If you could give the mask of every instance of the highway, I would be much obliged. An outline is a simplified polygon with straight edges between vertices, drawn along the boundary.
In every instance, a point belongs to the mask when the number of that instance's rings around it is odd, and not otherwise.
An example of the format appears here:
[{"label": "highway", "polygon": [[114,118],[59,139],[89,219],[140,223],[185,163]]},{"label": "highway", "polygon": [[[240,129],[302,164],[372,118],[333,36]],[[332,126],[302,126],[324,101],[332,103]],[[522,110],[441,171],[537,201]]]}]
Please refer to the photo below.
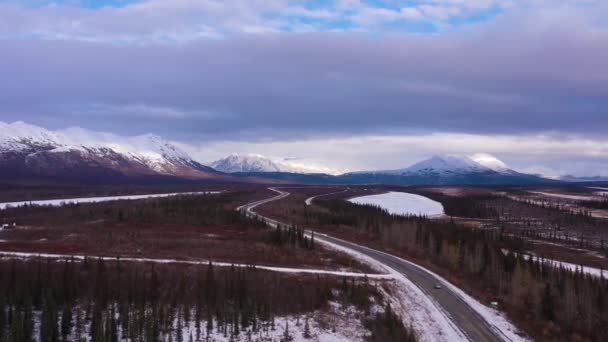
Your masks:
[{"label": "highway", "polygon": [[[360,245],[315,232],[315,239],[337,245],[365,255],[373,259],[387,267],[404,275],[437,303],[446,315],[461,331],[470,341],[511,341],[502,332],[492,325],[457,294],[444,285],[442,289],[434,289],[435,285],[445,282],[421,267],[389,254]],[[264,217],[256,213],[253,209],[258,206],[269,202],[283,199],[287,197],[290,193],[274,188],[269,188],[279,194],[270,198],[246,204],[236,209],[243,211],[248,215],[255,216],[265,221],[272,227],[282,223],[270,218]]]}]

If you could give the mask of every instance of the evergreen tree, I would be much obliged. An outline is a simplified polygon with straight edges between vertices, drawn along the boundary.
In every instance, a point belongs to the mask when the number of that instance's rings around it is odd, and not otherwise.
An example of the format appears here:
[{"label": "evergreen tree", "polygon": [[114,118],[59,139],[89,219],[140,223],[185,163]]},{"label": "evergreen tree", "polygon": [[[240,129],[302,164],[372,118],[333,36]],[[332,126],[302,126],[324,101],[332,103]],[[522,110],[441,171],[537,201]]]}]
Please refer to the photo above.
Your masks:
[{"label": "evergreen tree", "polygon": [[549,283],[546,283],[541,303],[541,308],[543,317],[547,320],[554,320],[555,316],[554,309],[553,297],[551,292],[551,288]]},{"label": "evergreen tree", "polygon": [[72,309],[66,304],[65,304],[62,311],[61,318],[61,332],[62,340],[67,342],[67,338],[70,333],[71,333],[72,325]]}]

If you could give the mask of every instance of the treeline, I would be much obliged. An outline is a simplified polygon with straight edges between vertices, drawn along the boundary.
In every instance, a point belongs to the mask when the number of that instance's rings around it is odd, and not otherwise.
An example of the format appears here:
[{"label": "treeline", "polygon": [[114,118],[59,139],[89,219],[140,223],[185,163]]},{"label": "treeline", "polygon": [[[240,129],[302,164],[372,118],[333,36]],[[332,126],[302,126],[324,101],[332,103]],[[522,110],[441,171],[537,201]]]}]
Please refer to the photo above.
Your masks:
[{"label": "treeline", "polygon": [[314,238],[314,231],[310,237],[305,235],[305,231],[303,228],[297,227],[293,225],[285,227],[279,225],[271,230],[269,234],[269,242],[277,246],[289,246],[293,248],[303,248],[309,250],[313,250],[315,245]]},{"label": "treeline", "polygon": [[[353,306],[370,314],[371,298],[379,295],[367,281],[341,280],[330,277],[299,277],[255,270],[255,268],[217,268],[210,264],[197,266],[144,264],[96,259],[86,259],[82,262],[70,260],[60,262],[40,259],[29,261],[0,261],[0,341],[117,341],[127,339],[133,341],[187,340],[194,341],[206,340],[211,336],[222,336],[233,341],[240,336],[249,340],[262,338],[272,331],[284,328],[277,318],[289,315],[302,315],[327,307],[330,300]],[[370,317],[367,323],[374,336],[393,336],[389,341],[404,341],[403,336],[413,336],[410,330],[397,323],[388,307],[382,315]],[[292,338],[287,330],[285,340]]]},{"label": "treeline", "polygon": [[443,205],[445,214],[450,216],[487,219],[499,219],[500,215],[498,211],[488,203],[499,198],[499,196],[491,195],[478,195],[450,196],[439,194],[424,193],[424,195],[434,200],[439,202]]},{"label": "treeline", "polygon": [[539,202],[527,199],[517,202],[531,206],[535,206],[542,209],[546,212],[547,219],[556,224],[578,225],[582,224],[589,225],[597,225],[598,221],[592,216],[590,211],[582,209],[577,210],[570,208],[564,204],[558,203],[554,203],[543,201]]},{"label": "treeline", "polygon": [[608,198],[604,198],[606,199],[596,200],[592,200],[578,201],[577,204],[578,206],[594,209],[599,209],[608,210]]},{"label": "treeline", "polygon": [[233,209],[235,198],[239,197],[240,193],[227,193],[223,194],[209,194],[174,196],[161,198],[155,198],[133,201],[127,200],[88,204],[70,204],[60,207],[26,205],[21,207],[8,209],[2,212],[2,217],[9,222],[27,223],[33,220],[42,221],[47,224],[72,223],[88,222],[100,220],[138,224],[144,224],[148,223],[161,224],[169,223],[201,226],[210,225],[229,225],[237,227],[265,227],[264,223],[252,218],[249,218]]},{"label": "treeline", "polygon": [[310,219],[322,224],[341,224],[374,236],[376,241],[388,248],[400,251],[404,254],[427,262],[435,268],[443,271],[446,276],[459,278],[465,288],[488,300],[496,300],[517,320],[536,336],[554,340],[567,340],[582,336],[594,341],[608,341],[608,280],[558,268],[553,268],[532,260],[525,260],[522,254],[504,253],[505,250],[522,251],[525,243],[521,239],[509,237],[498,230],[474,230],[451,221],[428,219],[424,217],[412,217],[394,216],[374,207],[358,205],[341,200],[321,200],[316,202],[328,210],[319,214],[310,213]]}]

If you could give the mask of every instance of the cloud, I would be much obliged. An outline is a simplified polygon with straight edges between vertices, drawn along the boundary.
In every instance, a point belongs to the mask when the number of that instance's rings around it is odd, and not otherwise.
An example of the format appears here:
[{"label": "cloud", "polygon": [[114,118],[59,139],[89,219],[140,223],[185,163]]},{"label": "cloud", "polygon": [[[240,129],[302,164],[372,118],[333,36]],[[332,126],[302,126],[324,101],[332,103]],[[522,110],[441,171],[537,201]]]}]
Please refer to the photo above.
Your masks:
[{"label": "cloud", "polygon": [[[0,119],[7,121],[20,119],[53,128],[69,124],[124,134],[157,133],[187,143],[199,142],[225,152],[224,145],[264,154],[266,148],[276,149],[275,155],[310,157],[312,153],[322,154],[330,166],[354,169],[377,166],[398,167],[435,152],[472,153],[490,152],[523,169],[528,164],[593,174],[605,168],[604,132],[608,131],[608,74],[605,67],[608,53],[607,1],[491,0],[424,0],[408,3],[345,0],[320,3],[305,1],[270,0],[242,1],[150,0],[95,9],[44,3],[29,8],[14,2],[0,4],[0,75]],[[359,151],[366,157],[363,163],[357,161]],[[202,146],[201,155],[214,153]]]},{"label": "cloud", "polygon": [[[175,129],[187,134],[197,133],[218,138],[249,139],[248,135],[266,139],[292,139],[315,135],[341,135],[383,133],[442,132],[526,134],[551,131],[602,135],[608,128],[605,111],[608,106],[608,75],[605,71],[605,62],[608,58],[608,32],[558,20],[549,25],[548,18],[540,29],[534,16],[525,21],[504,17],[499,22],[487,24],[474,32],[452,32],[435,36],[403,35],[372,38],[353,33],[323,33],[259,35],[216,40],[204,40],[182,45],[121,46],[70,41],[3,40],[3,56],[0,60],[0,92],[0,113],[10,119],[37,118],[45,114],[57,116],[69,115],[76,125],[91,125],[99,123],[73,111],[74,106],[102,104],[109,106],[136,104],[153,108],[186,108],[189,113]],[[129,129],[165,130],[167,124],[157,120],[138,124]],[[210,118],[209,112],[220,114]]]},{"label": "cloud", "polygon": [[[78,2],[66,1],[61,2],[41,1],[35,6],[25,6],[16,1],[0,3],[0,38],[17,38],[61,40],[76,40],[122,44],[158,44],[185,43],[201,39],[229,38],[242,33],[254,33],[301,32],[305,26],[307,32],[353,31],[378,34],[398,20],[404,24],[411,20],[424,21],[428,24],[422,31],[431,31],[456,25],[453,19],[459,19],[458,24],[466,25],[492,8],[499,12],[515,1],[521,7],[528,2],[511,0],[422,0],[406,6],[398,6],[390,2],[356,1],[337,0],[322,2],[299,0],[260,0],[248,1],[228,0],[224,1],[206,0],[147,0],[128,2],[108,2],[108,6],[84,7],[78,6]],[[418,31],[420,27],[401,25],[400,30]]]},{"label": "cloud", "polygon": [[258,153],[263,150],[266,155],[281,156],[295,155],[305,160],[315,160],[329,169],[337,169],[345,171],[389,169],[405,168],[422,159],[435,154],[450,154],[482,156],[487,160],[490,154],[505,162],[507,166],[523,172],[541,173],[551,177],[569,173],[577,175],[607,175],[608,165],[608,140],[604,138],[593,140],[581,136],[537,135],[491,135],[435,133],[414,135],[369,135],[338,138],[326,138],[291,141],[250,142],[222,141],[193,144],[184,143],[180,144],[189,154],[204,162],[215,160],[231,153]]},{"label": "cloud", "polygon": [[118,105],[94,104],[83,107],[79,107],[72,109],[77,113],[82,115],[123,118],[127,117],[138,118],[150,118],[173,119],[184,119],[195,115],[201,117],[205,115],[212,117],[217,114],[211,113],[193,113],[174,108],[164,107],[157,107],[140,104]]}]

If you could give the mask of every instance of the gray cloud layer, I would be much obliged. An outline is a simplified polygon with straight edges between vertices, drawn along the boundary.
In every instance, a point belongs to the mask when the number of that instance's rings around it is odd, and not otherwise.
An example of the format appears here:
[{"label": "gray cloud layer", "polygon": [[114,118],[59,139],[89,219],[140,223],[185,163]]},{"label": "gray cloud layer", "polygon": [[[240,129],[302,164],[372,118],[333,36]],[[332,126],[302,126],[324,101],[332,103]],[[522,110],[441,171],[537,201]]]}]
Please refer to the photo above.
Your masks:
[{"label": "gray cloud layer", "polygon": [[[226,10],[228,19],[200,21],[193,16],[184,21],[173,15],[175,10],[159,9],[149,4],[114,11],[108,8],[93,12],[71,8],[51,7],[33,16],[25,10],[0,6],[0,121],[23,120],[55,129],[73,125],[125,134],[152,132],[199,146],[192,149],[203,158],[220,156],[212,151],[253,152],[289,155],[289,147],[302,156],[308,148],[323,161],[337,161],[348,169],[367,168],[373,165],[358,163],[361,150],[374,165],[393,167],[391,156],[403,149],[400,165],[436,151],[424,145],[426,140],[440,152],[456,152],[449,146],[460,146],[463,153],[486,151],[503,155],[523,170],[540,159],[542,166],[579,173],[600,174],[608,166],[605,133],[608,129],[608,33],[606,19],[608,3],[590,0],[581,6],[568,6],[576,1],[569,0],[550,9],[521,6],[484,23],[448,30],[437,35],[418,35],[390,32],[378,36],[353,32],[330,32],[246,34],[245,26],[227,36],[191,35],[181,43],[150,41],[158,24],[160,35],[179,36],[182,23],[184,32],[225,30],[238,24],[253,28],[259,24],[275,24],[239,11]],[[357,143],[335,144],[343,148],[322,153],[333,138],[361,140]],[[255,2],[258,6],[280,12],[281,3]],[[370,136],[392,137],[379,145]],[[405,143],[393,137],[408,135],[415,140]],[[38,31],[42,35],[21,35],[14,33]],[[548,147],[539,134],[556,143]],[[449,134],[439,140],[431,135],[435,133]],[[166,6],[170,2],[156,1],[151,4]],[[187,5],[199,5],[197,1],[182,1]],[[484,138],[479,140],[466,138],[467,134]],[[564,147],[559,141],[576,141]],[[472,142],[461,146],[458,141]],[[542,0],[533,3],[552,3]]]},{"label": "gray cloud layer", "polygon": [[300,134],[343,134],[406,131],[440,131],[490,133],[522,133],[552,131],[571,133],[600,134],[608,129],[606,110],[608,106],[608,33],[600,30],[591,31],[575,25],[566,29],[562,22],[514,29],[515,22],[506,18],[472,31],[447,33],[439,36],[403,35],[375,38],[351,34],[318,33],[290,35],[250,36],[218,40],[203,40],[185,45],[120,46],[72,41],[1,40],[3,54],[0,64],[0,109],[5,120],[24,116],[46,124],[66,115],[73,124],[112,126],[98,108],[125,117],[113,128],[129,130],[123,123],[138,124],[138,130],[164,130],[167,119],[156,113],[143,123],[140,115],[129,116],[134,107],[163,108],[174,114],[171,129],[191,135],[199,134],[225,136],[260,130],[281,138],[280,131],[291,137],[295,130]]}]

